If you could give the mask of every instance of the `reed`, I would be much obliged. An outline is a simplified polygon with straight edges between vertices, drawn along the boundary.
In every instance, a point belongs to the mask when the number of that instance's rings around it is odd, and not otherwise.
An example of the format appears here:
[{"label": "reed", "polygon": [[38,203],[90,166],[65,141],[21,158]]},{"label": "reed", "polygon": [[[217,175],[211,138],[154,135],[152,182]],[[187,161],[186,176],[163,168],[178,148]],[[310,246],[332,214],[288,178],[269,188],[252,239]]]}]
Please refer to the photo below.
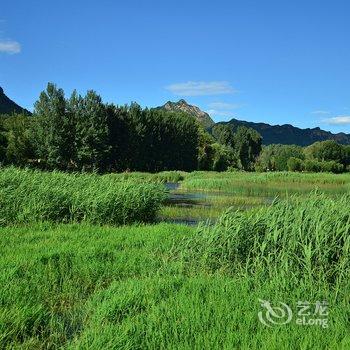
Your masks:
[{"label": "reed", "polygon": [[119,225],[135,222],[150,222],[154,220],[165,197],[165,191],[163,187],[150,183],[140,183],[129,180],[123,181],[116,181],[113,175],[100,176],[93,174],[69,174],[58,172],[49,173],[29,170],[20,170],[13,168],[7,168],[0,171],[0,221],[1,225],[31,223],[39,221],[62,222],[79,222],[84,221],[96,224]]}]

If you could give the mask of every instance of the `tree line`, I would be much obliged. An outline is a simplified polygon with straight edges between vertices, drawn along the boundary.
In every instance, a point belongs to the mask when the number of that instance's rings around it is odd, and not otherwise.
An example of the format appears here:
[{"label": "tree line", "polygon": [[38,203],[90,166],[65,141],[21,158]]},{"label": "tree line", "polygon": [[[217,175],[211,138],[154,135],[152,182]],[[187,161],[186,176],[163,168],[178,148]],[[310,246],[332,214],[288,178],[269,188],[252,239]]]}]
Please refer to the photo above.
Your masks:
[{"label": "tree line", "polygon": [[316,143],[304,148],[294,145],[277,145],[262,146],[262,136],[252,128],[238,127],[234,132],[228,124],[216,124],[209,130],[204,129],[196,119],[182,112],[173,112],[160,109],[141,108],[137,103],[121,106],[103,103],[101,97],[94,91],[88,91],[83,97],[74,90],[69,99],[65,97],[64,91],[49,83],[46,90],[42,92],[34,106],[34,115],[18,114],[0,117],[0,164],[35,167],[50,170],[111,172],[134,171],[157,172],[167,170],[178,170],[191,171],[195,170],[222,171],[238,169],[248,171],[290,171],[331,172],[338,173],[350,170],[350,146],[341,145],[331,140]]},{"label": "tree line", "polygon": [[333,140],[329,140],[325,141],[317,142],[307,147],[302,147],[294,145],[289,145],[273,144],[262,148],[262,151],[257,159],[255,167],[257,171],[296,171],[319,172],[327,172],[340,173],[350,171],[350,145],[341,145]]},{"label": "tree line", "polygon": [[217,126],[215,132],[209,133],[193,118],[182,112],[173,112],[157,109],[141,108],[136,102],[129,105],[119,106],[104,103],[99,95],[91,89],[83,97],[74,90],[69,99],[65,97],[64,91],[50,82],[46,90],[42,92],[34,106],[33,116],[18,114],[0,118],[0,163],[36,167],[48,170],[89,171],[105,172],[118,171],[141,171],[154,172],[166,170],[213,170],[222,171],[232,167],[252,171],[256,159],[261,149],[261,137],[254,130],[243,127],[238,129],[235,133]]}]

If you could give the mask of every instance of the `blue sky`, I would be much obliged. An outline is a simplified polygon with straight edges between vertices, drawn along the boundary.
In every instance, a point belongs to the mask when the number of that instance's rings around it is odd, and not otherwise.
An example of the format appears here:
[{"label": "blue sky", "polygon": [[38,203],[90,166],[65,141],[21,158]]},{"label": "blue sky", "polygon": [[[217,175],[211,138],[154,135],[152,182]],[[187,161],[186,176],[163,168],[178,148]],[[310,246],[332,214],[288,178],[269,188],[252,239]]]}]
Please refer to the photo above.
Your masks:
[{"label": "blue sky", "polygon": [[6,94],[20,104],[31,109],[40,92],[50,80],[69,93],[75,88],[82,94],[89,89],[95,89],[105,101],[121,104],[137,101],[143,106],[158,106],[169,100],[184,99],[210,112],[215,121],[236,119],[277,124],[289,123],[301,127],[320,127],[327,130],[350,132],[350,1],[329,0],[223,1],[181,1],[91,1],[87,0],[31,1],[2,0],[0,10],[0,83]]}]

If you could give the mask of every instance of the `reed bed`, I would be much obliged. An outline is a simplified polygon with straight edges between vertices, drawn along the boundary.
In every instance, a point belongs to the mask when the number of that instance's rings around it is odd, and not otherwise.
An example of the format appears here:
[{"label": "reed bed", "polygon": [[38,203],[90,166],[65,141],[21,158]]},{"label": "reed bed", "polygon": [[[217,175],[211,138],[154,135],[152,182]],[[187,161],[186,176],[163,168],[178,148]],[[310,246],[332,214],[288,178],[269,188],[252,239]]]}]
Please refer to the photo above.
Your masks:
[{"label": "reed bed", "polygon": [[331,194],[338,194],[350,191],[350,174],[306,173],[279,172],[263,173],[228,172],[224,173],[208,172],[195,172],[188,175],[181,184],[181,189],[186,190],[197,190],[211,192],[215,191],[247,196],[273,196],[279,194],[285,195],[287,193],[302,193],[309,192],[315,189]]},{"label": "reed bed", "polygon": [[350,273],[350,196],[347,194],[335,199],[329,197],[324,194],[315,192],[303,197],[297,196],[290,197],[285,200],[276,200],[271,206],[258,208],[246,212],[229,210],[221,217],[215,226],[200,226],[196,234],[185,241],[185,247],[181,248],[188,260],[200,262],[202,267],[212,272],[223,269],[235,274],[255,275],[259,274],[268,279],[278,276],[280,280],[296,281],[305,280],[308,284],[324,282],[339,286],[347,279]]},{"label": "reed bed", "polygon": [[166,195],[163,187],[150,183],[140,183],[129,180],[123,181],[116,181],[113,175],[107,175],[101,176],[93,174],[69,174],[58,172],[47,173],[45,172],[7,168],[0,171],[0,225],[31,223],[39,221],[62,222],[79,222],[84,221],[96,224],[121,225],[136,222],[150,222],[154,220]]}]

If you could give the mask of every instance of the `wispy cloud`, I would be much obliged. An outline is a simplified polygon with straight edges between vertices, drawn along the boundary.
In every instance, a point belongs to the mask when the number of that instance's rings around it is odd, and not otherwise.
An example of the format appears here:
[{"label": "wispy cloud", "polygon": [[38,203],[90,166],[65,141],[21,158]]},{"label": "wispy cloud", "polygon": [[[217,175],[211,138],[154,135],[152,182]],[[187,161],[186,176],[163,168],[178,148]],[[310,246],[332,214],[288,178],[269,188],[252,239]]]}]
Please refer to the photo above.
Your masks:
[{"label": "wispy cloud", "polygon": [[241,107],[242,106],[238,104],[234,104],[222,102],[215,102],[208,104],[209,108],[213,109],[222,110],[230,110],[237,109]]},{"label": "wispy cloud", "polygon": [[325,115],[331,114],[331,113],[330,111],[320,110],[316,110],[311,112],[312,114]]},{"label": "wispy cloud", "polygon": [[16,54],[21,52],[21,46],[18,42],[11,40],[0,40],[0,52],[11,54]]},{"label": "wispy cloud", "polygon": [[350,116],[335,116],[337,117],[328,118],[323,120],[323,122],[332,125],[350,125]]},{"label": "wispy cloud", "polygon": [[225,81],[213,81],[209,82],[199,81],[187,81],[189,82],[172,84],[165,88],[170,91],[174,94],[180,96],[197,96],[214,95],[229,94],[237,91],[231,86],[229,82]]},{"label": "wispy cloud", "polygon": [[222,117],[231,117],[233,116],[233,112],[228,110],[220,110],[214,109],[210,109],[206,111],[209,115],[213,116]]}]

